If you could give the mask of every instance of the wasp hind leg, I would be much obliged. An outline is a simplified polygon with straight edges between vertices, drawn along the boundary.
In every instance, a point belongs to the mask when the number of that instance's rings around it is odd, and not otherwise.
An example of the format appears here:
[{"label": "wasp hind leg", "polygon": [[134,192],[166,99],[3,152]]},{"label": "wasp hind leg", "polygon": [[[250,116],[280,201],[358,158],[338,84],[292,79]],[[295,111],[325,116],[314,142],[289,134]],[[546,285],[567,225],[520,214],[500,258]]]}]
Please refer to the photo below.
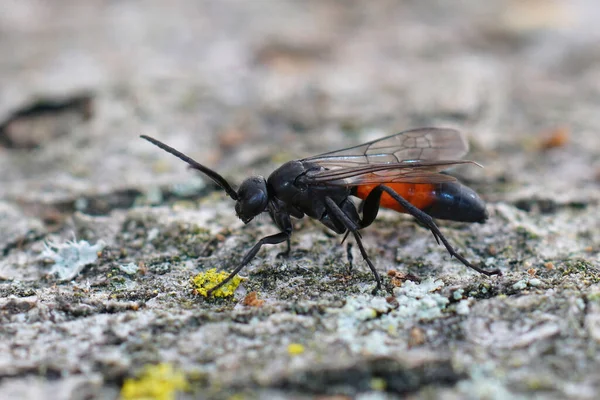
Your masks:
[{"label": "wasp hind leg", "polygon": [[457,252],[453,248],[441,232],[431,216],[414,206],[388,186],[380,185],[372,190],[364,201],[363,214],[363,218],[359,225],[361,229],[370,225],[376,218],[380,205],[381,194],[385,192],[401,205],[404,210],[415,218],[419,222],[431,231],[438,244],[443,244],[450,255],[455,257],[464,265],[478,272],[488,276],[493,275],[503,275],[499,269],[490,270],[486,270],[473,265]]},{"label": "wasp hind leg", "polygon": [[351,219],[331,198],[327,197],[325,201],[328,210],[335,219],[344,225],[347,230],[352,233],[363,258],[367,263],[376,281],[376,286],[372,293],[375,294],[382,289],[381,279],[378,273],[370,259],[363,245],[360,233],[358,231],[360,228],[359,224]]}]

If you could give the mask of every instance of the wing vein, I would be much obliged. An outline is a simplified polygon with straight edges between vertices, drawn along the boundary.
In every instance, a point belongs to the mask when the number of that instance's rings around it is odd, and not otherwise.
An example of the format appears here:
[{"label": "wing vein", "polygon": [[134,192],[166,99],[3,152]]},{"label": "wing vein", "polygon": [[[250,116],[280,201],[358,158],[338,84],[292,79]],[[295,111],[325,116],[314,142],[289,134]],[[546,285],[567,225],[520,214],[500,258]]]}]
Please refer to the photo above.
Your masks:
[{"label": "wing vein", "polygon": [[306,174],[302,179],[308,184],[328,184],[350,186],[373,183],[396,182],[432,183],[452,181],[456,179],[441,172],[453,166],[476,162],[460,160],[468,150],[468,145],[461,133],[453,129],[437,128],[420,128],[399,133],[363,144],[307,158],[300,161],[315,164],[321,168]]}]

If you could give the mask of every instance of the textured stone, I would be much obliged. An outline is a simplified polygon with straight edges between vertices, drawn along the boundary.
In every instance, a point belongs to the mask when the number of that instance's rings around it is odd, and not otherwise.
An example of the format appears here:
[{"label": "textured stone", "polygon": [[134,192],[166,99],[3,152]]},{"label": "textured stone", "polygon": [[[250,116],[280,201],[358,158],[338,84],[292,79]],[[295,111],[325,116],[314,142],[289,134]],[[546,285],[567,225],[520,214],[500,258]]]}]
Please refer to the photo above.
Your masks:
[{"label": "textured stone", "polygon": [[[11,398],[115,398],[124,379],[134,377],[148,364],[170,363],[186,374],[192,391],[181,398],[228,398],[233,395],[280,399],[330,395],[382,399],[410,394],[415,398],[599,398],[600,278],[600,147],[598,9],[595,1],[521,1],[401,2],[385,0],[367,6],[363,1],[170,1],[119,2],[59,0],[3,2],[0,26],[0,238],[0,393]],[[213,268],[231,271],[254,242],[276,230],[265,216],[245,226],[236,217],[231,200],[177,159],[139,139],[140,133],[154,136],[218,171],[237,185],[250,174],[267,174],[283,162],[429,124],[463,129],[473,146],[468,157],[486,168],[462,167],[452,171],[487,200],[490,218],[486,224],[439,223],[448,240],[469,260],[503,270],[504,276],[488,278],[466,269],[437,244],[431,234],[405,216],[385,210],[363,234],[365,245],[385,282],[386,292],[372,297],[373,279],[355,247],[353,271],[349,272],[342,240],[313,220],[296,221],[290,258],[277,258],[284,246],[266,247],[242,273],[244,279],[232,299],[206,299],[195,294],[189,278]],[[46,242],[64,244],[71,239],[105,247],[63,282],[51,275],[52,263],[40,258]],[[423,278],[420,284],[387,277],[388,270]],[[567,139],[552,149],[543,143],[559,129]],[[259,308],[242,303],[251,291],[263,302]],[[302,346],[302,354],[290,354],[289,345]]]}]

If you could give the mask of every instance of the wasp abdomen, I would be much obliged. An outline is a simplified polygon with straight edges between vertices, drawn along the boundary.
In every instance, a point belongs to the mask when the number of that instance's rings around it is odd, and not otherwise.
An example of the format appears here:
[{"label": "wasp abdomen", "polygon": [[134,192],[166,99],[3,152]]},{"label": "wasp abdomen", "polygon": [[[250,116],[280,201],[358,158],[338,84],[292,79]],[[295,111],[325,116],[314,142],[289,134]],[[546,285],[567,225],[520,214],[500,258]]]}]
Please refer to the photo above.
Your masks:
[{"label": "wasp abdomen", "polygon": [[[464,222],[484,222],[488,217],[483,200],[471,189],[457,182],[447,182],[438,184],[412,183],[386,183],[385,185],[391,188],[411,204],[435,218]],[[382,193],[380,206],[404,213],[407,211],[386,193]],[[355,187],[355,195],[364,200],[377,185],[363,185]]]}]

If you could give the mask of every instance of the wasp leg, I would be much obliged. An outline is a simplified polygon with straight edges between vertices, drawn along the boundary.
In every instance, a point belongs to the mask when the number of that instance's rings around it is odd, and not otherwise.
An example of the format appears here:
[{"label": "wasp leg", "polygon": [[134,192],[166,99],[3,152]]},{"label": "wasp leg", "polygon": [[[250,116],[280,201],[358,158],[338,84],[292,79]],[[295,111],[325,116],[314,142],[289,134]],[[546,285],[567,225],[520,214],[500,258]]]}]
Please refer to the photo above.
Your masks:
[{"label": "wasp leg", "polygon": [[348,266],[348,272],[351,272],[353,268],[353,256],[351,251],[352,247],[352,243],[348,241],[346,249],[347,254]]},{"label": "wasp leg", "polygon": [[281,252],[276,255],[276,258],[286,258],[290,255],[291,249],[291,244],[289,236],[287,239],[287,247],[285,251]]},{"label": "wasp leg", "polygon": [[328,210],[332,215],[334,217],[345,226],[347,230],[353,234],[362,256],[368,265],[377,282],[376,288],[371,293],[375,294],[382,289],[381,279],[377,271],[371,261],[362,243],[361,237],[358,231],[359,227],[356,222],[352,221],[346,213],[330,198],[326,196],[325,201]]},{"label": "wasp leg", "polygon": [[242,260],[239,266],[234,269],[225,280],[221,282],[212,288],[207,292],[207,297],[212,295],[213,292],[220,288],[232,279],[253,259],[264,244],[278,244],[283,242],[287,240],[289,244],[289,240],[291,231],[289,232],[282,232],[272,235],[263,238],[258,241],[247,253]]},{"label": "wasp leg", "polygon": [[[438,234],[439,230],[430,216],[415,207],[390,188],[383,185],[379,185],[370,192],[366,199],[362,202],[363,206],[363,217],[360,223],[360,228],[362,229],[371,225],[376,218],[379,210],[381,197],[384,191],[395,193],[392,197],[402,205],[417,221],[428,229],[430,229],[438,245],[441,244]],[[430,225],[423,221],[427,219],[430,220],[435,229],[431,229]],[[419,216],[424,214],[424,219]]]},{"label": "wasp leg", "polygon": [[[352,246],[351,242],[347,242],[346,250],[348,263],[348,272],[351,272],[353,267],[353,257],[351,251]],[[350,234],[350,230],[346,230],[346,232],[340,244],[343,244],[346,240],[349,234]],[[359,231],[358,233],[361,238],[362,238],[362,236]]]},{"label": "wasp leg", "polygon": [[388,194],[402,206],[405,211],[413,216],[418,221],[431,231],[438,244],[442,243],[451,256],[455,257],[464,265],[478,272],[488,276],[493,275],[503,275],[499,269],[490,270],[486,270],[473,265],[458,253],[454,249],[449,243],[437,226],[431,216],[411,204],[397,193],[391,188],[384,185],[380,185],[369,193],[365,202],[363,214],[363,219],[360,225],[363,228],[371,224],[377,215],[379,209],[381,196],[384,191]]},{"label": "wasp leg", "polygon": [[[346,231],[342,240],[340,243],[341,244],[343,244],[346,240],[350,232],[351,231]],[[357,230],[357,234],[362,238],[362,234],[358,231]],[[359,229],[362,229],[362,227],[359,227]]]}]

